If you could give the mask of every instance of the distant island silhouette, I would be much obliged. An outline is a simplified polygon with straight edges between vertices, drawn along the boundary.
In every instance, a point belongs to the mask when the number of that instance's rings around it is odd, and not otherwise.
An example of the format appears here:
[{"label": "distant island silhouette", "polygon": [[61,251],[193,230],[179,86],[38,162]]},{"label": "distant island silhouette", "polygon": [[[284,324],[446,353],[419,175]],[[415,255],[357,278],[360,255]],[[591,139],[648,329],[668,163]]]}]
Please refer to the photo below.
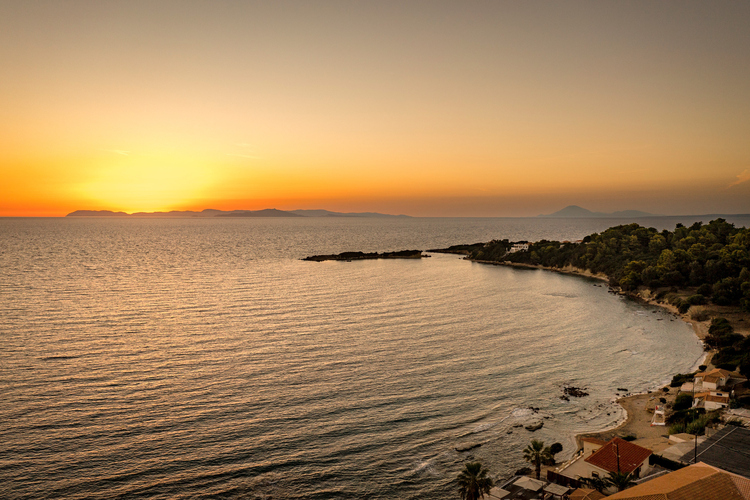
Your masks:
[{"label": "distant island silhouette", "polygon": [[618,211],[610,213],[594,212],[576,205],[570,205],[554,213],[545,215],[540,215],[537,217],[566,218],[623,218],[646,217],[658,217],[659,215],[637,210],[630,210]]},{"label": "distant island silhouette", "polygon": [[347,213],[336,212],[325,210],[299,210],[285,211],[272,208],[260,210],[241,210],[225,211],[213,209],[207,209],[200,211],[141,212],[129,214],[121,211],[116,212],[107,210],[77,210],[66,215],[66,217],[160,217],[183,218],[208,218],[223,217],[240,218],[246,217],[257,218],[289,218],[312,217],[389,217],[407,218],[407,215],[392,215],[373,212]]},{"label": "distant island silhouette", "polygon": [[379,252],[366,253],[358,251],[356,252],[344,252],[339,254],[317,255],[305,257],[303,261],[314,261],[318,262],[327,261],[342,261],[365,260],[390,259],[417,259],[429,257],[429,255],[423,254],[421,250],[404,250],[400,251],[377,253]]}]

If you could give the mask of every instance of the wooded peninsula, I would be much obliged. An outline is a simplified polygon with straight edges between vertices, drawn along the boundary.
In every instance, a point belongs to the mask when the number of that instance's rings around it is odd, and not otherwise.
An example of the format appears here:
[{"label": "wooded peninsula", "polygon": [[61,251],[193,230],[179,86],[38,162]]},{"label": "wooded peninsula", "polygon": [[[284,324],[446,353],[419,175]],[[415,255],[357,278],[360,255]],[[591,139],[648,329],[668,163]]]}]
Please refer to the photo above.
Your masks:
[{"label": "wooded peninsula", "polygon": [[750,264],[750,228],[737,228],[719,217],[707,224],[697,222],[688,227],[678,223],[673,231],[647,228],[635,223],[612,227],[600,233],[594,233],[577,242],[543,240],[536,242],[511,242],[507,239],[491,241],[483,244],[459,245],[438,251],[466,254],[468,260],[483,262],[533,266],[559,270],[574,268],[596,275],[606,276],[610,286],[629,294],[674,306],[681,313],[696,321],[712,320],[708,335],[704,340],[707,348],[718,350],[713,359],[715,366],[732,370],[738,369],[744,375],[750,378],[750,337],[739,334],[735,330],[747,331],[750,326]]}]

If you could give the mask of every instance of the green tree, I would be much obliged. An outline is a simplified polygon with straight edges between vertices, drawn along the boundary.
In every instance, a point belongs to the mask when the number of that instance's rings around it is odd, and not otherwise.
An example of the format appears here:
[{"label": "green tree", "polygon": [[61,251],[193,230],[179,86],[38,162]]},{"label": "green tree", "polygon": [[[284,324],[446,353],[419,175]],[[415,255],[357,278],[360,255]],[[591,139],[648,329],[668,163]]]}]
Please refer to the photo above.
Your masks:
[{"label": "green tree", "polygon": [[616,472],[610,472],[607,478],[604,479],[605,483],[609,486],[615,487],[618,492],[623,490],[631,486],[635,485],[635,477],[632,473]]},{"label": "green tree", "polygon": [[680,393],[676,398],[672,408],[675,411],[683,410],[691,408],[693,403],[693,396],[689,393]]},{"label": "green tree", "polygon": [[541,466],[543,462],[554,459],[553,458],[549,447],[545,447],[543,441],[536,440],[532,439],[530,444],[523,451],[523,458],[528,462],[535,466],[536,479],[540,479],[541,471]]},{"label": "green tree", "polygon": [[477,462],[470,462],[465,464],[465,469],[458,474],[459,493],[462,500],[477,500],[485,497],[483,496],[489,493],[494,484],[493,480],[488,475],[487,470],[482,467],[481,463]]}]

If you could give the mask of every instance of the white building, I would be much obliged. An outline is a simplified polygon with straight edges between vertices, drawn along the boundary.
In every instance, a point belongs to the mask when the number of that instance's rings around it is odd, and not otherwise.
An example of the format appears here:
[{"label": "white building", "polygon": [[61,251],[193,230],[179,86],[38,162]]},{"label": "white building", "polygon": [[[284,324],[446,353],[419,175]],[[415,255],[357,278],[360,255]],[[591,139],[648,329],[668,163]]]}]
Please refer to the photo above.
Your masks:
[{"label": "white building", "polygon": [[528,251],[529,247],[529,243],[527,242],[516,242],[518,243],[513,243],[510,250],[509,249],[509,253],[514,253],[520,251]]},{"label": "white building", "polygon": [[724,408],[729,406],[730,395],[728,392],[716,391],[708,391],[695,394],[693,401],[693,407],[700,407],[704,408],[708,411]]},{"label": "white building", "polygon": [[731,372],[723,369],[716,368],[710,371],[697,373],[694,378],[694,387],[695,391],[716,390],[726,385],[731,377]]}]

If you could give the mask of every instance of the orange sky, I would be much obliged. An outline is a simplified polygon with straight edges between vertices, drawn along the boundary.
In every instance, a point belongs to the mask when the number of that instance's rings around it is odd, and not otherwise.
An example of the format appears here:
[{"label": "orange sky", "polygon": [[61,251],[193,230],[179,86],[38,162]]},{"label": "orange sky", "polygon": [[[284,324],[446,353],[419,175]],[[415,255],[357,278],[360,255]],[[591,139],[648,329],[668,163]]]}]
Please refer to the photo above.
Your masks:
[{"label": "orange sky", "polygon": [[572,203],[597,211],[636,209],[665,214],[750,213],[750,5],[746,2],[369,2],[38,1],[1,3],[0,11],[0,216],[63,215],[77,209],[109,209],[129,212],[180,209],[323,208],[344,211],[375,211],[423,216],[521,216],[549,213]]}]

